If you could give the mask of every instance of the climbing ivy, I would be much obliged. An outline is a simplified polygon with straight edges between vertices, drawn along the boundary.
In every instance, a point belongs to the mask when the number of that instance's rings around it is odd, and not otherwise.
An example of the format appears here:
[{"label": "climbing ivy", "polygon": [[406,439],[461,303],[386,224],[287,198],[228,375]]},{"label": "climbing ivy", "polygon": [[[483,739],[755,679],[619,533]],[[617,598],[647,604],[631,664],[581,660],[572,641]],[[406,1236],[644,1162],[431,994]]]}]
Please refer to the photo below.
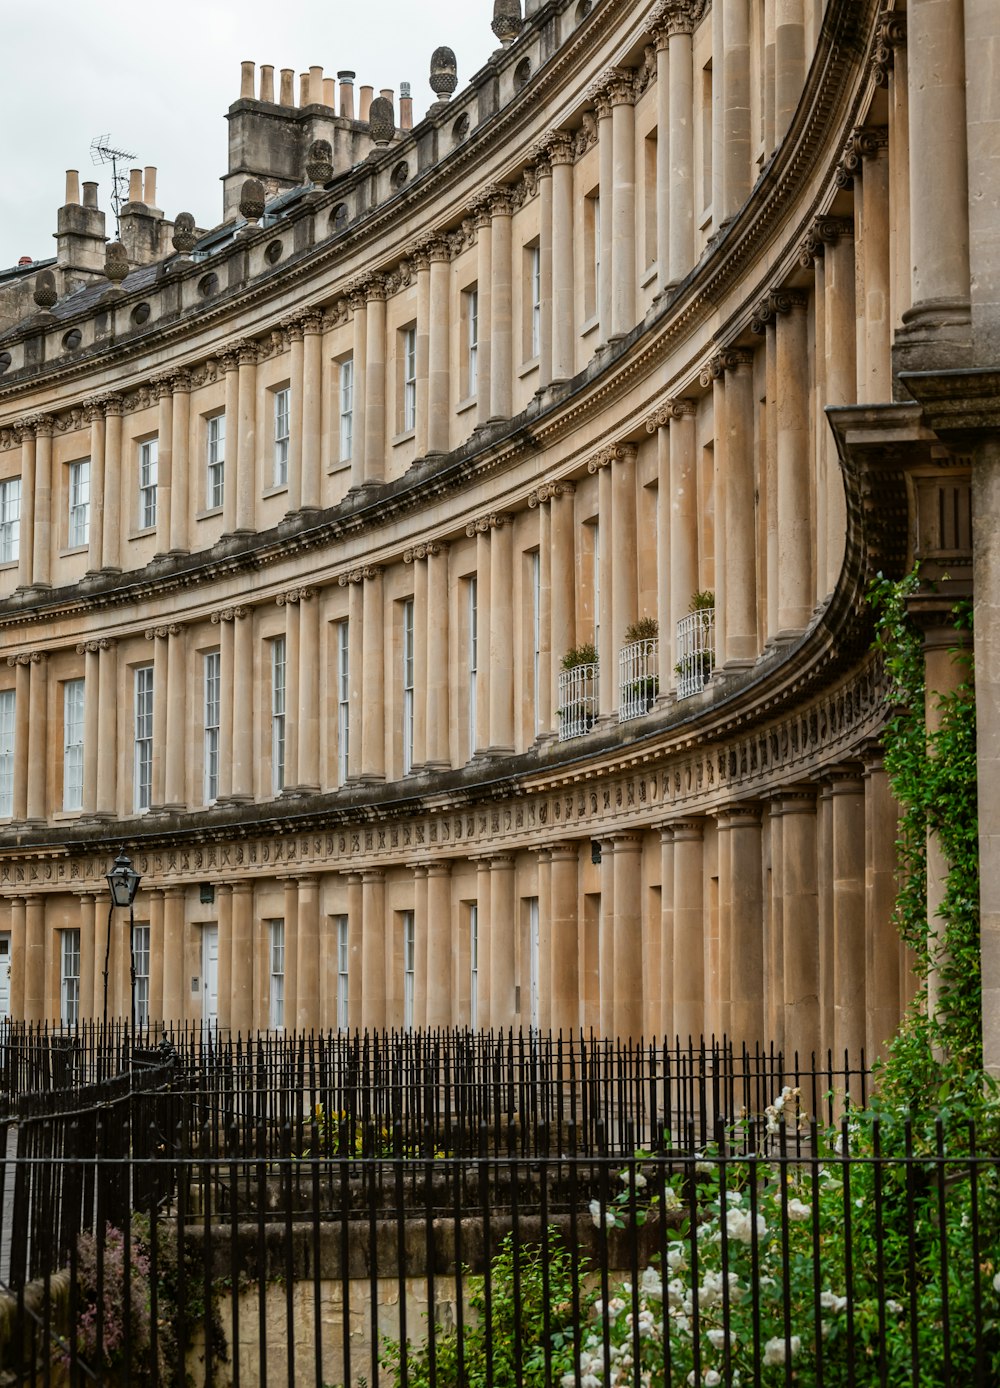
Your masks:
[{"label": "climbing ivy", "polygon": [[[897,583],[879,576],[868,593],[876,614],[876,648],[881,653],[889,685],[890,714],[884,733],[885,767],[901,811],[898,845],[899,886],[895,918],[903,942],[913,953],[920,986],[880,1074],[880,1094],[908,1108],[924,1108],[930,1095],[953,1090],[969,1097],[982,1093],[982,1080],[975,690],[971,643],[963,637],[972,627],[972,604],[963,600],[953,610],[956,638],[953,658],[963,669],[956,691],[943,695],[926,690],[922,635],[907,611],[907,599],[923,585],[917,569]],[[934,940],[927,918],[927,832],[936,834],[950,867]],[[938,730],[928,734],[925,725],[926,699],[935,698],[940,716]],[[928,979],[933,966],[939,975],[935,1015],[927,1013]]]}]

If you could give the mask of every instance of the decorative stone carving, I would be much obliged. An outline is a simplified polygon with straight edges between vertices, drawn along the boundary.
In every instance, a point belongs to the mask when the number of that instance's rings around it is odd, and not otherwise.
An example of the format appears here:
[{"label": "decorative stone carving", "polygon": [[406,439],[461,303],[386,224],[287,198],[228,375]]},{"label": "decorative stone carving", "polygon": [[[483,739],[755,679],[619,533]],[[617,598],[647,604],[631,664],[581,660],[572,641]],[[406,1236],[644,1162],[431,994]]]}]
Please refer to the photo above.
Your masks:
[{"label": "decorative stone carving", "polygon": [[180,212],[175,220],[172,238],[172,245],[179,256],[186,257],[193,251],[197,240],[194,216],[188,212]]},{"label": "decorative stone carving", "polygon": [[804,308],[808,302],[807,295],[802,291],[787,289],[772,290],[764,297],[753,311],[750,328],[753,333],[760,335],[765,333],[767,324],[775,319],[778,314],[788,313],[797,308]]},{"label": "decorative stone carving", "polygon": [[609,444],[600,449],[588,462],[588,472],[593,474],[617,461],[633,460],[637,454],[637,445],[626,442]]},{"label": "decorative stone carving", "polygon": [[262,217],[264,213],[266,200],[264,187],[261,181],[255,178],[248,178],[242,185],[239,207],[240,215],[245,219],[249,226],[254,226]]},{"label": "decorative stone carving", "polygon": [[586,151],[597,143],[598,137],[597,119],[593,113],[589,111],[582,112],[580,129],[576,132],[575,141],[575,150],[578,157],[583,155]]},{"label": "decorative stone carving", "polygon": [[527,499],[529,509],[535,509],[540,505],[563,496],[569,496],[575,493],[575,485],[572,481],[566,480],[564,481],[543,483],[536,489],[530,493]]},{"label": "decorative stone carving", "polygon": [[434,50],[431,59],[429,84],[439,102],[447,102],[458,86],[458,72],[456,55],[450,47],[442,46]]},{"label": "decorative stone carving", "polygon": [[513,516],[507,513],[490,513],[466,524],[466,533],[468,537],[473,537],[478,534],[484,534],[493,529],[498,529],[513,522]]},{"label": "decorative stone carving", "polygon": [[117,291],[129,272],[129,265],[126,249],[120,241],[112,241],[107,244],[105,254],[105,275]]},{"label": "decorative stone carving", "polygon": [[290,589],[276,595],[275,599],[276,605],[280,607],[295,604],[312,598],[316,590],[312,586],[305,585],[300,587]]},{"label": "decorative stone carving", "polygon": [[374,579],[382,575],[384,571],[383,567],[378,565],[366,565],[351,570],[339,576],[338,581],[339,586],[345,587],[353,583],[361,583],[366,580]]},{"label": "decorative stone carving", "polygon": [[907,16],[905,11],[887,10],[880,13],[876,24],[870,63],[871,77],[876,86],[887,86],[889,73],[894,64],[894,53],[895,49],[905,46],[907,38]]},{"label": "decorative stone carving", "polygon": [[822,217],[817,219],[802,242],[799,253],[799,262],[805,268],[810,268],[817,257],[824,254],[825,246],[834,243],[843,236],[853,236],[854,228],[852,220],[848,218]]},{"label": "decorative stone carving", "polygon": [[149,641],[153,641],[157,639],[167,639],[178,634],[181,631],[183,623],[172,623],[159,625],[146,629],[144,633],[145,639]]},{"label": "decorative stone carving", "polygon": [[428,541],[406,549],[403,553],[403,564],[409,564],[413,562],[446,553],[449,547],[446,542],[438,541]]},{"label": "decorative stone carving", "polygon": [[491,28],[502,45],[507,48],[518,36],[523,25],[520,0],[494,0],[494,12]]},{"label": "decorative stone carving", "polygon": [[215,611],[211,615],[210,619],[213,624],[218,625],[224,622],[234,621],[249,615],[250,608],[243,606],[234,606]]},{"label": "decorative stone carving", "polygon": [[329,141],[322,139],[312,141],[309,150],[306,165],[306,176],[314,186],[320,187],[329,181],[333,175],[333,154],[332,147]]},{"label": "decorative stone carving", "polygon": [[888,127],[858,127],[852,134],[846,143],[844,153],[836,169],[835,178],[838,187],[847,187],[853,180],[862,173],[864,159],[876,157],[881,151],[888,149]]},{"label": "decorative stone carving", "polygon": [[51,309],[57,301],[58,294],[55,276],[51,269],[42,269],[36,274],[33,298],[36,305],[45,312]]},{"label": "decorative stone carving", "polygon": [[662,404],[647,417],[645,424],[647,432],[651,434],[661,427],[668,425],[671,420],[694,415],[696,407],[694,401],[685,399],[669,399]]},{"label": "decorative stone carving", "polygon": [[372,138],[377,147],[383,147],[389,144],[394,137],[396,128],[394,112],[392,102],[384,97],[380,96],[372,99],[369,116],[369,126]]}]

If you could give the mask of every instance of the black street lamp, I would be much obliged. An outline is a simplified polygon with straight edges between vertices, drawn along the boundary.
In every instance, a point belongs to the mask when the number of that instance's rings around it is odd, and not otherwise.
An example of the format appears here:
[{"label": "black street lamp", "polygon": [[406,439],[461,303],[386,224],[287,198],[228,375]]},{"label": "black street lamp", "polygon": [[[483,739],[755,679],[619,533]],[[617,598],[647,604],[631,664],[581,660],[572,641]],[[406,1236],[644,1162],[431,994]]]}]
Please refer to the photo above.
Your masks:
[{"label": "black street lamp", "polygon": [[103,1025],[106,1034],[111,924],[115,907],[127,907],[129,911],[130,975],[131,985],[130,1014],[133,1037],[135,1032],[135,971],[134,948],[134,913],[133,904],[141,879],[125,852],[123,845],[110,871],[106,876],[111,898],[109,910],[103,980]]}]

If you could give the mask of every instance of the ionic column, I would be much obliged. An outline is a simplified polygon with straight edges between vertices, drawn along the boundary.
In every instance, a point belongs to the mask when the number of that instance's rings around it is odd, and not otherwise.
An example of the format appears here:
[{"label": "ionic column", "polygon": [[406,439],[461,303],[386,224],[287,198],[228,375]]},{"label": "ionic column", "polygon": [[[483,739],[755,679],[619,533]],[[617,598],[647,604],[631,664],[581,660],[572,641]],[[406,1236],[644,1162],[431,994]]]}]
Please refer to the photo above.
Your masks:
[{"label": "ionic column", "polygon": [[[512,604],[506,601],[491,601],[489,608],[489,753],[502,755],[514,751],[514,709]],[[505,582],[513,582],[513,531],[512,516],[490,515],[491,580],[494,574]]]},{"label": "ionic column", "polygon": [[754,444],[753,351],[745,349],[729,349],[723,354],[725,371],[725,457],[727,473],[725,485],[725,507],[727,520],[719,549],[726,572],[724,587],[725,603],[724,633],[725,639],[724,661],[727,666],[744,666],[756,659],[758,652],[757,619],[757,545],[754,466]]},{"label": "ionic column", "polygon": [[27,794],[26,817],[29,822],[44,822],[47,813],[46,794],[46,774],[49,754],[47,716],[48,692],[48,655],[44,652],[31,652],[28,731],[29,761],[27,771]]},{"label": "ionic column", "polygon": [[[864,344],[864,373],[858,379],[858,403],[889,402],[892,398],[891,346],[893,325],[891,314],[891,265],[888,136],[887,127],[861,131],[854,139],[863,160],[863,179],[855,181],[856,206],[860,181],[861,203],[861,230],[858,242],[862,268],[863,297],[858,305],[860,341]],[[921,211],[922,221],[932,220],[925,215],[928,204]]]},{"label": "ionic column", "polygon": [[[1000,124],[1000,96],[993,63],[980,60],[983,53],[995,54],[1000,36],[1000,16],[991,0],[965,0],[964,13],[966,52],[966,96],[967,112],[969,257],[972,292],[972,325],[974,358],[977,362],[996,361],[1000,355],[1000,257],[997,253],[997,228],[1000,221],[1000,174],[996,153]],[[984,996],[984,1014],[996,1019],[1000,1032],[1000,1010],[992,1005],[995,995],[991,962],[987,958],[984,974],[989,979]],[[996,436],[983,442],[981,458],[984,467],[974,466],[974,474],[989,475],[996,464]],[[998,1037],[988,1024],[988,1064],[994,1068],[1000,1061],[996,1049]],[[986,499],[986,488],[973,502],[976,514],[986,514],[977,504]],[[986,942],[992,935],[992,925],[984,932],[985,953],[990,954]],[[960,208],[949,208],[949,217],[960,216]],[[993,869],[986,868],[986,877],[993,879]],[[976,591],[981,591],[978,574],[975,579]],[[981,795],[985,784],[980,770]],[[992,884],[987,893],[993,899]]]},{"label": "ionic column", "polygon": [[420,767],[425,763],[428,720],[428,677],[429,665],[427,639],[429,613],[428,594],[428,579],[425,546],[404,551],[404,562],[412,563],[414,644],[413,653],[413,678],[414,684],[412,770]]},{"label": "ionic column", "polygon": [[684,278],[694,264],[694,169],[693,118],[694,106],[692,40],[693,23],[688,13],[682,10],[674,15],[669,38],[669,77],[670,111],[668,125],[660,127],[661,135],[669,144],[669,260],[668,283],[677,284]]},{"label": "ionic column", "polygon": [[31,587],[35,564],[33,557],[34,533],[34,517],[36,486],[36,437],[34,421],[26,421],[16,428],[21,444],[21,472],[19,540],[17,583],[18,588]]},{"label": "ionic column", "polygon": [[819,947],[817,913],[816,794],[812,787],[782,791],[772,808],[772,816],[780,815],[782,823],[781,866],[782,944],[784,1049],[790,1067],[797,1054],[800,1064],[806,1065],[819,1040]]},{"label": "ionic column", "polygon": [[152,642],[153,672],[153,724],[150,808],[161,809],[164,803],[167,714],[167,682],[168,656],[167,641],[171,631],[167,625],[146,629],[145,640]]},{"label": "ionic column", "polygon": [[285,619],[285,697],[286,711],[284,748],[285,776],[282,793],[287,795],[293,791],[298,765],[299,729],[298,725],[300,656],[298,592],[294,589],[286,594],[279,594],[275,603],[284,607]]},{"label": "ionic column", "polygon": [[620,699],[620,684],[618,676],[618,653],[625,644],[625,630],[636,621],[638,598],[636,494],[636,446],[627,444],[618,446],[610,468],[612,497],[611,515],[612,527],[610,550],[614,556],[611,573],[611,663],[607,670],[611,683],[611,709],[617,712]]},{"label": "ionic column", "polygon": [[285,1031],[293,1031],[299,1011],[299,884],[294,877],[286,877],[285,882]]},{"label": "ionic column", "polygon": [[553,239],[552,216],[553,190],[551,165],[546,150],[536,151],[535,167],[539,199],[539,372],[538,389],[544,389],[552,379],[552,337],[553,333],[552,312],[552,243]]},{"label": "ionic column", "polygon": [[34,421],[35,451],[33,514],[32,569],[32,587],[50,587],[52,548],[52,444],[53,422],[51,416],[40,416]]},{"label": "ionic column", "polygon": [[232,765],[234,722],[234,692],[235,680],[234,657],[234,610],[230,608],[211,613],[211,622],[219,626],[220,674],[220,702],[218,800],[225,801],[231,797],[233,769]]},{"label": "ionic column", "polygon": [[759,806],[746,804],[731,807],[727,813],[731,861],[732,928],[729,939],[730,953],[730,1033],[736,1045],[744,1041],[750,1046],[765,1040],[763,1005],[765,985],[763,921],[764,906],[763,897],[761,811]]},{"label": "ionic column", "polygon": [[672,824],[674,851],[673,936],[673,1030],[684,1045],[690,1037],[697,1041],[705,1032],[705,938],[703,893],[703,824],[700,819],[676,821]]},{"label": "ionic column", "polygon": [[834,1051],[836,990],[835,986],[834,875],[833,826],[833,791],[828,779],[819,788],[816,810],[817,911],[817,927],[819,962],[819,1010],[818,1049]]},{"label": "ionic column", "polygon": [[[381,567],[373,566],[363,570],[362,671],[362,688],[367,691],[381,691],[383,686],[384,640],[384,610],[383,571]],[[361,731],[361,758],[360,777],[366,780],[383,780],[385,775],[384,700],[380,697],[366,697],[364,704]]]},{"label": "ionic column", "polygon": [[897,888],[895,867],[899,812],[879,750],[873,748],[866,759],[864,778],[865,804],[865,910],[866,1058],[869,1063],[877,1056],[884,1054],[887,1043],[895,1036],[904,1003],[900,986],[900,968],[892,966],[903,954],[895,922],[895,903]]},{"label": "ionic column", "polygon": [[805,70],[805,53],[803,0],[775,0],[775,141],[779,144],[786,132],[794,114],[801,94]]},{"label": "ionic column", "polygon": [[657,79],[656,84],[657,130],[655,203],[656,207],[656,246],[658,277],[658,292],[662,294],[670,282],[670,246],[671,158],[670,134],[671,128],[670,40],[669,11],[665,8],[653,12],[651,28],[656,54]]},{"label": "ionic column", "polygon": [[320,965],[319,877],[310,875],[298,878],[297,949],[297,966],[296,1029],[300,1032],[310,1032],[319,1027]]},{"label": "ionic column", "polygon": [[[164,894],[162,889],[152,888],[147,891],[148,922],[151,945],[150,951],[148,989],[148,1020],[151,1027],[163,1020],[163,983],[164,961],[162,948],[156,947],[156,943],[163,940]],[[84,995],[84,969],[83,936],[81,931],[81,1000]]]},{"label": "ionic column", "polygon": [[123,401],[120,396],[112,395],[104,401],[105,417],[104,519],[102,526],[102,558],[101,567],[105,570],[118,572],[121,568],[121,479],[123,462],[122,455],[122,423]]},{"label": "ionic column", "polygon": [[[322,370],[323,316],[321,309],[306,311],[302,318],[304,333],[303,358],[303,385],[301,399],[302,432],[301,439],[301,490],[299,500],[301,510],[318,509],[321,503],[321,455],[323,391]],[[383,395],[384,391],[384,344],[383,340]]]},{"label": "ionic column", "polygon": [[490,420],[507,420],[512,410],[512,250],[511,237],[513,205],[510,189],[498,188],[491,197],[491,324]]},{"label": "ionic column", "polygon": [[235,349],[220,353],[219,362],[225,373],[225,432],[223,486],[223,534],[230,535],[236,531],[238,524],[237,500],[240,482],[238,473],[239,465],[240,430],[239,403],[239,353]]},{"label": "ionic column", "polygon": [[550,933],[548,967],[550,986],[549,1025],[554,1032],[561,1032],[569,1039],[580,1027],[579,930],[579,849],[576,843],[554,844],[550,850],[548,915]]},{"label": "ionic column", "polygon": [[416,325],[415,358],[416,382],[414,456],[418,459],[425,457],[428,449],[429,354],[430,282],[430,265],[429,256],[424,245],[410,249],[410,258],[416,277]]},{"label": "ionic column", "polygon": [[[728,0],[721,13],[724,55],[723,73],[724,131],[723,154],[723,207],[721,220],[729,220],[737,213],[749,196],[751,184],[749,13],[747,0]],[[795,3],[795,0],[779,0],[779,3]]]},{"label": "ionic column", "polygon": [[103,402],[90,400],[85,407],[85,417],[90,425],[90,488],[88,544],[88,574],[100,571],[103,558],[103,530],[105,451],[105,420]]},{"label": "ionic column", "polygon": [[551,714],[549,726],[555,731],[557,724],[555,713],[559,706],[559,680],[562,658],[576,643],[576,611],[575,483],[570,482],[549,484],[551,548],[550,577],[550,648]]},{"label": "ionic column", "polygon": [[170,529],[169,548],[172,553],[186,553],[188,549],[189,482],[190,464],[190,397],[191,381],[187,373],[181,372],[172,376],[172,491],[170,509]]},{"label": "ionic column", "polygon": [[602,717],[610,716],[616,696],[617,679],[614,667],[613,600],[616,559],[614,544],[613,494],[611,468],[614,446],[601,451],[588,465],[588,471],[598,473],[598,525],[596,558],[599,574],[597,609],[594,614],[594,621],[598,629],[596,641],[599,665],[599,712]]},{"label": "ionic column", "polygon": [[350,481],[351,490],[363,487],[367,477],[366,460],[366,397],[367,393],[366,372],[368,326],[367,321],[367,299],[363,287],[356,283],[354,288],[347,294],[347,301],[353,315],[353,344],[352,367],[353,372],[352,405],[353,412]]},{"label": "ionic column", "polygon": [[426,639],[427,661],[427,702],[425,763],[428,767],[444,769],[451,766],[449,699],[449,612],[450,596],[448,582],[449,563],[448,545],[442,542],[427,544],[427,634]]},{"label": "ionic column", "polygon": [[[94,1018],[94,995],[95,977],[99,971],[95,966],[96,928],[96,919],[99,907],[98,893],[84,892],[79,896],[80,908],[79,924],[80,934],[80,1014],[82,1021]],[[153,1017],[152,1000],[149,1014]]]},{"label": "ionic column", "polygon": [[308,586],[279,593],[275,602],[286,609],[286,705],[292,716],[286,723],[286,765],[288,772],[286,790],[314,791],[319,789],[319,604],[312,601],[315,591]]},{"label": "ionic column", "polygon": [[[100,737],[99,728],[99,658],[100,646],[97,640],[77,643],[77,654],[84,654],[84,685],[83,787],[82,806],[84,815],[93,816],[97,807],[98,750]],[[106,748],[105,755],[111,755]]]},{"label": "ionic column", "polygon": [[288,343],[289,359],[289,423],[287,513],[294,514],[303,507],[303,484],[302,463],[303,443],[304,331],[302,319],[294,318],[282,324]]},{"label": "ionic column", "polygon": [[597,970],[599,1031],[602,1038],[615,1036],[615,876],[614,863],[615,841],[604,837],[600,842],[600,906],[598,928]]},{"label": "ionic column", "polygon": [[233,644],[233,678],[228,690],[223,684],[222,693],[223,708],[228,701],[232,710],[232,769],[230,795],[233,800],[248,801],[253,799],[253,724],[252,713],[246,706],[246,691],[253,688],[253,613],[251,608],[235,606],[232,610]]},{"label": "ionic column", "polygon": [[15,669],[15,710],[14,765],[12,803],[12,819],[23,820],[27,814],[29,751],[30,656],[23,653],[7,657],[7,665]]},{"label": "ionic column", "polygon": [[[823,239],[824,347],[824,405],[833,407],[852,403],[856,397],[856,324],[853,220],[845,218],[822,219],[818,230]],[[842,566],[847,525],[845,494],[834,432],[825,421],[822,433],[825,469],[825,574],[820,576],[819,586],[824,596],[833,592]]]},{"label": "ionic column", "polygon": [[540,489],[529,496],[529,507],[537,508],[538,520],[538,672],[535,716],[538,735],[544,735],[552,729],[553,718],[552,711],[553,670],[551,604],[552,564],[551,511],[548,489]]},{"label": "ionic column", "polygon": [[652,1025],[652,1034],[659,1033],[668,1045],[675,1035],[674,1020],[674,903],[675,881],[674,854],[674,834],[672,826],[665,826],[660,829],[661,866],[660,958],[659,1017]]},{"label": "ionic column", "polygon": [[38,1022],[46,1020],[48,1015],[45,982],[45,896],[38,894],[30,894],[24,898],[25,904],[24,969],[24,1020]]},{"label": "ionic column", "polygon": [[447,860],[429,863],[427,871],[427,941],[428,957],[426,1003],[426,1025],[431,1028],[446,1027],[455,1022],[452,997],[452,962],[455,951],[451,915],[451,864]]},{"label": "ionic column", "polygon": [[447,241],[438,237],[429,244],[428,251],[430,262],[430,314],[428,344],[428,419],[427,454],[440,454],[448,451],[450,440],[450,297],[449,293],[450,263]]},{"label": "ionic column", "polygon": [[[10,1016],[16,1020],[29,1020],[25,1008],[26,930],[26,898],[15,896],[10,899],[11,912],[10,919],[11,936],[10,949],[11,968],[10,985]],[[103,962],[103,941],[101,957]],[[94,1015],[101,1015],[97,1010]]]},{"label": "ionic column", "polygon": [[[489,199],[485,197],[473,208],[477,237],[477,300],[476,423],[477,427],[486,425],[491,412],[492,352],[492,285],[493,267],[492,222]],[[460,368],[459,396],[466,395],[465,363]],[[466,325],[461,323],[461,332],[465,333]]]},{"label": "ionic column", "polygon": [[156,540],[155,551],[157,556],[166,555],[171,547],[172,505],[173,493],[173,401],[170,377],[160,377],[152,383],[157,399],[157,471],[156,494]]},{"label": "ionic column", "polygon": [[866,968],[865,835],[865,787],[859,768],[857,772],[848,769],[831,779],[833,846],[832,864],[833,892],[833,959],[834,1025],[833,1042],[836,1065],[847,1052],[852,1064],[856,1064],[866,1043],[867,1011]]},{"label": "ionic column", "polygon": [[575,375],[574,246],[573,239],[573,163],[575,156],[572,137],[560,131],[548,146],[552,175],[552,381],[564,381]]},{"label": "ionic column", "polygon": [[[661,631],[661,692],[675,683],[674,667],[677,662],[677,625],[689,610],[692,595],[699,589],[697,522],[698,503],[697,486],[697,458],[693,401],[675,400],[669,403],[669,580],[670,602],[667,632]],[[664,671],[664,651],[668,665]]]},{"label": "ionic column", "polygon": [[716,816],[716,868],[717,888],[714,917],[710,909],[708,917],[708,948],[706,962],[706,1030],[717,1036],[728,1034],[731,1016],[731,977],[732,973],[731,940],[733,931],[732,858],[728,815],[724,811]]},{"label": "ionic column", "polygon": [[778,427],[777,423],[778,403],[777,340],[774,316],[765,325],[765,405],[760,417],[764,432],[763,481],[764,529],[766,549],[763,577],[764,605],[766,612],[766,639],[768,644],[773,642],[779,632],[778,609],[779,594],[778,579],[779,554],[778,513]]},{"label": "ionic column", "polygon": [[[614,69],[609,85],[609,92],[612,105],[613,196],[612,213],[612,241],[606,245],[613,262],[612,289],[612,336],[617,338],[628,333],[635,324],[636,267],[635,262],[636,227],[635,214],[635,74],[631,68]],[[602,242],[602,269],[605,248]]]},{"label": "ionic column", "polygon": [[490,859],[484,858],[476,861],[477,877],[476,891],[478,943],[478,964],[476,1008],[477,1030],[488,1031],[500,1025],[493,1017],[491,999],[490,976],[490,962],[492,946],[491,915],[491,880]]},{"label": "ionic column", "polygon": [[497,855],[490,859],[489,958],[490,990],[489,1025],[497,1031],[513,1026],[515,1021],[515,937],[518,925],[515,895],[515,866],[513,856]]},{"label": "ionic column", "polygon": [[183,1022],[185,1015],[184,1001],[186,974],[184,952],[184,907],[185,893],[182,887],[168,887],[164,893],[163,928],[163,1019],[167,1024]]},{"label": "ionic column", "polygon": [[[413,904],[414,926],[414,983],[413,1024],[415,1028],[426,1027],[429,1004],[429,959],[430,949],[428,937],[429,929],[427,876],[427,864],[416,864],[413,869]],[[435,960],[434,967],[438,967],[440,961]]]},{"label": "ionic column", "polygon": [[[953,364],[960,365],[969,343],[970,256],[969,241],[970,219],[987,225],[995,264],[996,199],[982,196],[983,184],[977,180],[970,202],[969,173],[987,166],[976,158],[977,151],[989,150],[989,164],[995,164],[996,152],[985,116],[989,105],[980,98],[995,81],[996,20],[989,3],[966,6],[915,0],[907,6],[907,81],[910,134],[910,252],[912,307],[903,315],[904,336],[926,352],[925,360],[913,360],[912,366],[941,367],[941,348],[932,356],[935,343],[948,344],[956,353]],[[968,127],[971,159],[967,161],[961,144]],[[967,126],[967,80],[973,109]],[[869,396],[865,399],[889,400],[889,395]],[[869,169],[865,165],[866,201]]]},{"label": "ionic column", "polygon": [[[232,417],[237,434],[235,451],[236,455],[235,496],[235,530],[242,532],[253,531],[255,527],[255,509],[257,446],[256,428],[257,390],[257,366],[259,346],[254,340],[239,343],[236,353],[238,362],[237,391],[238,413]],[[229,379],[227,375],[227,441],[229,430],[228,397]],[[229,490],[229,477],[224,488],[224,502]]]},{"label": "ionic column", "polygon": [[643,1034],[643,1001],[642,842],[639,834],[615,837],[613,857],[614,887],[614,1036],[636,1040]]},{"label": "ionic column", "polygon": [[365,467],[364,480],[366,484],[382,482],[385,473],[386,407],[386,285],[381,276],[375,276],[365,284],[367,303],[367,326],[365,384]]},{"label": "ionic column", "polygon": [[117,810],[117,797],[118,679],[117,642],[116,638],[102,638],[99,642],[99,675],[97,686],[99,692],[98,719],[98,746],[103,755],[98,756],[96,782],[96,813],[103,817],[115,817]]},{"label": "ionic column", "polygon": [[600,265],[597,288],[597,300],[600,323],[599,338],[601,344],[607,343],[612,334],[613,310],[613,281],[612,270],[613,248],[613,208],[614,162],[613,128],[611,97],[604,84],[590,94],[594,102],[598,128]]},{"label": "ionic column", "polygon": [[467,525],[467,535],[476,537],[476,590],[478,641],[477,697],[475,739],[475,755],[486,755],[490,744],[490,662],[489,658],[491,622],[491,534],[488,517]]},{"label": "ionic column", "polygon": [[[172,624],[167,645],[167,682],[166,687],[164,781],[165,785],[164,808],[170,810],[184,809],[186,802],[186,790],[185,779],[188,741],[186,699],[187,675],[187,645],[184,625]],[[156,704],[156,693],[154,688],[154,715]]]},{"label": "ionic column", "polygon": [[385,907],[385,872],[379,869],[367,869],[362,874],[362,986],[360,1026],[374,1030],[385,1028],[386,1023],[387,963]]},{"label": "ionic column", "polygon": [[[808,358],[808,337],[805,294],[795,291],[782,291],[770,297],[776,309],[776,368],[778,384],[776,415],[777,521],[778,634],[800,631],[808,624],[812,609],[810,491],[808,469],[803,462],[809,457]],[[720,543],[726,543],[726,537],[719,536]]]},{"label": "ionic column", "polygon": [[723,372],[723,357],[714,358],[709,369],[701,374],[702,385],[712,383],[713,409],[713,448],[711,456],[714,542],[713,546],[714,634],[714,665],[719,668],[724,664],[726,651],[727,584],[728,573],[727,554],[728,532],[727,522],[728,448],[729,436],[726,424],[726,399]]},{"label": "ionic column", "polygon": [[348,949],[348,1021],[351,1028],[358,1029],[362,1015],[363,931],[363,882],[361,873],[348,873],[347,879]]},{"label": "ionic column", "polygon": [[898,331],[911,302],[910,210],[908,60],[906,41],[906,12],[882,10],[876,23],[876,46],[873,56],[872,77],[888,89],[888,115],[890,195],[893,252],[892,257],[892,304],[891,319],[894,333]]}]

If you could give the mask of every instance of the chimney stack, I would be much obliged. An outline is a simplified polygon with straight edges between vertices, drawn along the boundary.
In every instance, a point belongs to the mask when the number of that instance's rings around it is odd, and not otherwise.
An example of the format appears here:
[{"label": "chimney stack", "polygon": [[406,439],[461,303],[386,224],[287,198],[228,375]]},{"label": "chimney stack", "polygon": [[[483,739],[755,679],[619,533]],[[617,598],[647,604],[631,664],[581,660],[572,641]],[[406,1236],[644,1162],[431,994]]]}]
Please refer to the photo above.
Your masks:
[{"label": "chimney stack", "polygon": [[241,66],[241,82],[240,99],[255,99],[255,63],[251,61],[242,61]]}]

